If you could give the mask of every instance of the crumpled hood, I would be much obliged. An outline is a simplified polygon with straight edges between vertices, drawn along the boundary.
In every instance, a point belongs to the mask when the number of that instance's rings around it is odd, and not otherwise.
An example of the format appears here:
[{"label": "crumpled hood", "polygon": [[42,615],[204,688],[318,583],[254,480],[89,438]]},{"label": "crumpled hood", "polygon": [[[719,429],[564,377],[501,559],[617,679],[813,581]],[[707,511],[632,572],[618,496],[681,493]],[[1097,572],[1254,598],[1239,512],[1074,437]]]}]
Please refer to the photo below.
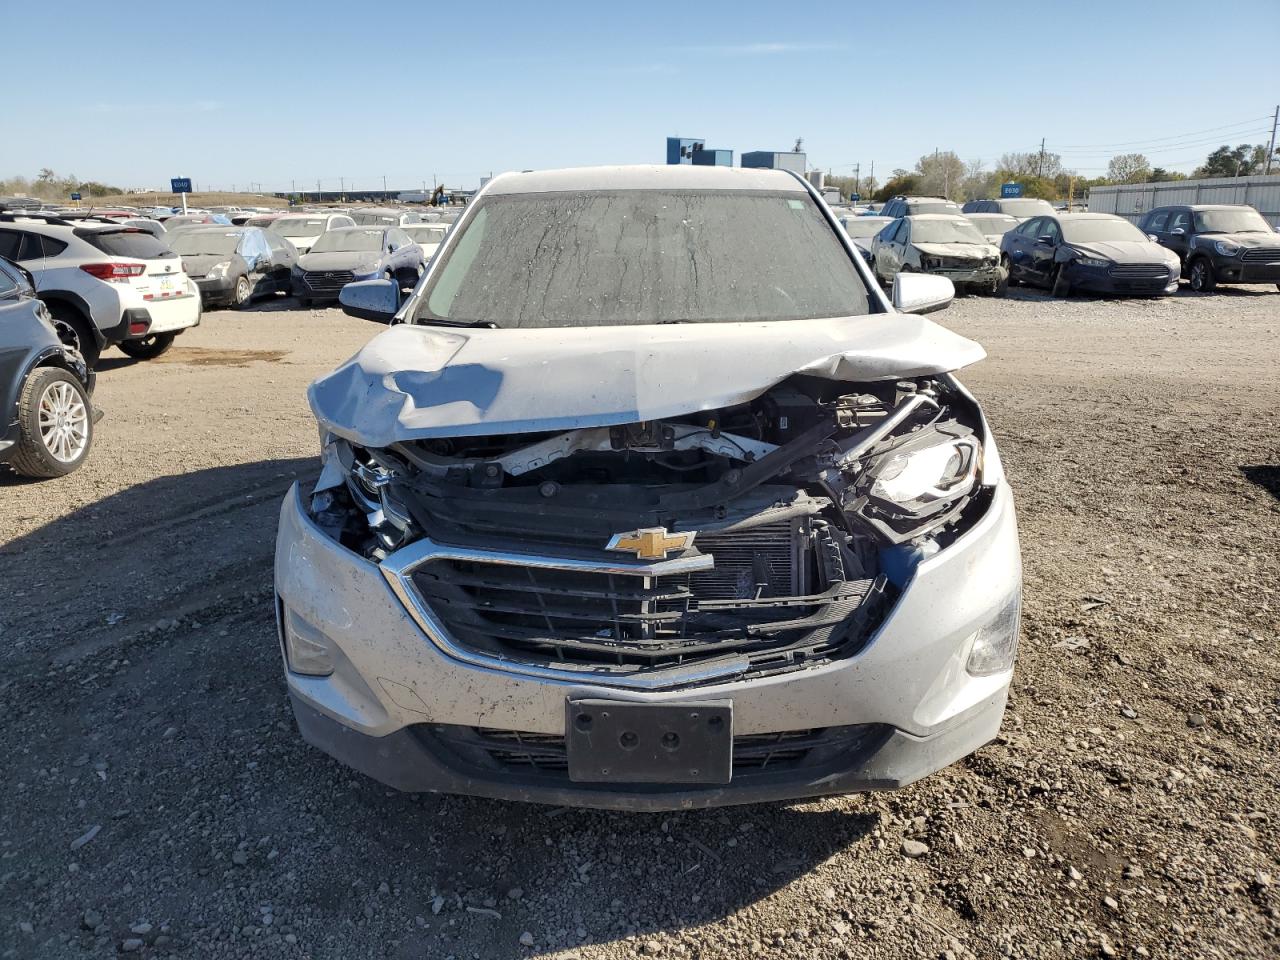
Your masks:
[{"label": "crumpled hood", "polygon": [[993,257],[998,257],[999,252],[998,248],[987,244],[954,242],[948,243],[925,243],[912,243],[917,250],[928,255],[933,256],[979,259]]},{"label": "crumpled hood", "polygon": [[923,318],[904,314],[878,314],[850,319],[773,322],[497,330],[398,325],[377,336],[349,361],[312,384],[307,394],[313,412],[323,428],[365,447],[384,447],[396,441],[441,437],[570,430],[666,418],[748,402],[790,375],[801,372],[828,379],[855,382],[927,376],[952,371],[983,359],[983,347]]},{"label": "crumpled hood", "polygon": [[1168,262],[1171,258],[1170,251],[1149,240],[1126,240],[1122,241],[1103,241],[1087,243],[1075,243],[1070,245],[1072,249],[1085,256],[1106,259],[1118,263],[1153,263]]},{"label": "crumpled hood", "polygon": [[328,252],[309,253],[299,257],[299,266],[306,271],[349,270],[355,272],[373,272],[357,269],[371,265],[375,267],[380,261],[377,251],[330,251]]}]

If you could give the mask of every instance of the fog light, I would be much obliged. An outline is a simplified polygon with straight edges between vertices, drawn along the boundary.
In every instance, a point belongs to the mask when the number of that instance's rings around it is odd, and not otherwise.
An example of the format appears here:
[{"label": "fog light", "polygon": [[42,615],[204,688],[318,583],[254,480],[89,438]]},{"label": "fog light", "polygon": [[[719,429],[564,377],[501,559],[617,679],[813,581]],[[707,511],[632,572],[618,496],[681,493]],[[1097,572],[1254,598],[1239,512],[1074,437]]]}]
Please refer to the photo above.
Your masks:
[{"label": "fog light", "polygon": [[1002,672],[1011,668],[1015,659],[1020,625],[1020,588],[990,621],[971,636],[972,646],[966,669],[971,675],[985,676]]},{"label": "fog light", "polygon": [[334,663],[329,639],[321,631],[298,616],[291,610],[286,610],[284,624],[285,652],[289,670],[294,673],[310,676],[327,676],[334,672]]}]

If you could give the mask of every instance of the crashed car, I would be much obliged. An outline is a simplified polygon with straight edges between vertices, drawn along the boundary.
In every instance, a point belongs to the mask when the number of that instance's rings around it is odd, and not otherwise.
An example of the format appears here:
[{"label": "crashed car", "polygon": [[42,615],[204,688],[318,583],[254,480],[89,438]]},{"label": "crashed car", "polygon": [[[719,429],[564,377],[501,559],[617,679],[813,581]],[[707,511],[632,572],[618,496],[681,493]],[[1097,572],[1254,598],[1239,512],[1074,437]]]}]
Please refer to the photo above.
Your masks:
[{"label": "crashed car", "polygon": [[679,809],[902,787],[967,755],[995,738],[1005,709],[1018,638],[1021,568],[1012,495],[983,412],[953,372],[984,357],[981,346],[911,313],[944,308],[954,293],[946,278],[903,274],[886,298],[816,191],[785,170],[646,165],[500,175],[482,187],[404,304],[392,281],[350,283],[340,297],[347,313],[394,325],[308,390],[321,435],[322,467],[316,482],[292,487],[282,506],[274,566],[279,639],[288,691],[303,739],[393,788],[630,810]]},{"label": "crashed car", "polygon": [[949,278],[959,288],[1002,295],[1006,286],[1007,274],[1000,264],[1000,249],[988,240],[965,215],[925,214],[904,217],[884,228],[874,237],[871,246],[872,267],[877,277],[887,283],[903,271],[929,273]]},{"label": "crashed car", "polygon": [[871,250],[874,237],[886,226],[893,221],[889,218],[863,215],[849,215],[838,218],[842,227],[853,242],[858,251],[869,265],[873,263]]},{"label": "crashed car", "polygon": [[383,277],[402,286],[412,286],[420,275],[424,263],[422,249],[399,227],[392,226],[352,227],[333,227],[321,234],[311,247],[310,252],[299,257],[293,269],[291,281],[294,294],[305,309],[317,301],[335,300],[346,284],[375,277]]},{"label": "crashed car", "polygon": [[1073,290],[1107,294],[1163,295],[1176,292],[1182,266],[1177,254],[1158,245],[1126,219],[1109,214],[1075,213],[1034,217],[1005,234],[1001,242],[1001,258],[1011,283],[1026,283],[1047,287],[1055,297],[1067,297]]}]

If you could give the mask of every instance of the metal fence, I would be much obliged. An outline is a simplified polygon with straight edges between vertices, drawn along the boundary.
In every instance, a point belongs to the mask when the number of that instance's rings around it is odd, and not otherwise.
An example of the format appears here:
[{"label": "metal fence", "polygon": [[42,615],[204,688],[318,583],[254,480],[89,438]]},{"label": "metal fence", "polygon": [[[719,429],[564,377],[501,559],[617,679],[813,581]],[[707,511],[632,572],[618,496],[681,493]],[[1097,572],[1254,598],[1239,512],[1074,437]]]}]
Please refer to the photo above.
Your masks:
[{"label": "metal fence", "polygon": [[1234,178],[1216,178],[1124,185],[1095,186],[1089,192],[1088,203],[1090,212],[1119,214],[1135,222],[1148,211],[1156,207],[1181,204],[1245,204],[1255,207],[1272,226],[1280,227],[1280,175]]}]

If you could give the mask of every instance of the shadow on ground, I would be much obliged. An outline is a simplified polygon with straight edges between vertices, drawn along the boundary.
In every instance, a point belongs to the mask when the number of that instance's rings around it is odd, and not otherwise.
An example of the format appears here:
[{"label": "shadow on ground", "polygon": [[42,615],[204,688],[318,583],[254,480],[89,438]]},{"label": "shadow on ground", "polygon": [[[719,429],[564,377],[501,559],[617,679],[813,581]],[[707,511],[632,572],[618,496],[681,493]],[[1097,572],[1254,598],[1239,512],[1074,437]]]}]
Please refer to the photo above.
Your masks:
[{"label": "shadow on ground", "polygon": [[[878,818],[826,802],[652,815],[572,810],[457,797],[398,794],[344,768],[300,742],[287,703],[273,616],[272,551],[278,505],[293,477],[314,472],[315,461],[302,458],[211,469],[142,483],[58,520],[0,549],[0,582],[21,585],[0,613],[7,722],[3,762],[13,789],[0,794],[0,833],[8,842],[0,922],[0,952],[13,945],[36,956],[64,956],[71,945],[110,951],[144,920],[152,925],[142,949],[159,955],[250,954],[291,936],[310,957],[516,957],[664,932],[675,936],[737,913],[804,876],[838,852],[867,839]],[[6,943],[33,916],[37,933]],[[103,918],[96,932],[83,926],[86,909]],[[80,851],[70,845],[96,826],[98,830]],[[519,942],[526,931],[535,938],[532,951]],[[67,577],[71,561],[88,577]]]}]

